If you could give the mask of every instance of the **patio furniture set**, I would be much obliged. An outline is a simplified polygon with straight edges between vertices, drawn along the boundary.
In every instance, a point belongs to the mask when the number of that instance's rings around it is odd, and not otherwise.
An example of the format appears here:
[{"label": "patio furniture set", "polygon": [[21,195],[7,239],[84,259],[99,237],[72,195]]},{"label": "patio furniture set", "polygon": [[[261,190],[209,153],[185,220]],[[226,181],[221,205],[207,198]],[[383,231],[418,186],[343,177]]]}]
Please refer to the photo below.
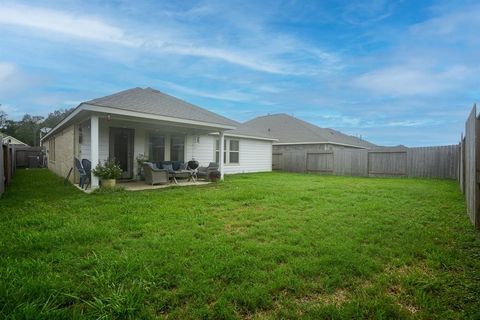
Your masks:
[{"label": "patio furniture set", "polygon": [[210,163],[208,167],[199,167],[199,163],[194,160],[184,163],[177,161],[146,162],[144,162],[143,167],[145,182],[152,185],[157,184],[166,184],[171,182],[178,184],[178,179],[187,179],[190,181],[196,182],[200,178],[208,180],[211,179],[212,173],[218,172],[218,164],[213,162]]},{"label": "patio furniture set", "polygon": [[[178,184],[178,179],[186,179],[195,182],[199,179],[209,180],[217,176],[219,172],[218,163],[212,162],[206,167],[199,167],[199,162],[192,160],[186,163],[179,161],[144,162],[143,167],[143,172],[146,184],[152,185],[159,184],[167,184],[171,182]],[[80,159],[74,157],[75,167],[79,173],[79,188],[86,189],[90,186],[91,180],[91,161],[87,159],[78,160]]]}]

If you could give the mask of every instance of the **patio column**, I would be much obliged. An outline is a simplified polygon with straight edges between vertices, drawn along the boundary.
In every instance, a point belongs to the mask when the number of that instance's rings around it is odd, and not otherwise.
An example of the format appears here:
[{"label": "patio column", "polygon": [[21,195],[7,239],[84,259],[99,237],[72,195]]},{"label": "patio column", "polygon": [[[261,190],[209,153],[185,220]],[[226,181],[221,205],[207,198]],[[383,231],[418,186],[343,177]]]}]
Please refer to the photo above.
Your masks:
[{"label": "patio column", "polygon": [[220,136],[220,138],[219,145],[220,143],[219,150],[219,168],[221,175],[221,180],[225,179],[224,178],[224,140],[224,132],[222,131],[219,132]]},{"label": "patio column", "polygon": [[[90,126],[91,130],[91,157],[92,169],[96,167],[99,162],[99,119],[97,115],[92,115],[91,118],[91,122]],[[91,176],[91,188],[94,189],[99,187],[99,178],[92,173]]]}]

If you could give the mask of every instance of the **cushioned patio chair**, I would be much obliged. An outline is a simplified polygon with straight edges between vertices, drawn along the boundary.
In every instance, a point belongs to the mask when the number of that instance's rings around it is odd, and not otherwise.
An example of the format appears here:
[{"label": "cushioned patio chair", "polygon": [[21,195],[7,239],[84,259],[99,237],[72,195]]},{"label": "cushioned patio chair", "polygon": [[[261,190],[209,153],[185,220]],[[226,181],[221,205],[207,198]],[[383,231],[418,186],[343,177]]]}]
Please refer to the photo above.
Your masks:
[{"label": "cushioned patio chair", "polygon": [[196,175],[198,178],[202,178],[208,180],[211,172],[217,172],[219,169],[219,165],[215,162],[210,162],[208,166],[209,167],[198,167],[196,174]]},{"label": "cushioned patio chair", "polygon": [[143,165],[145,180],[146,183],[151,185],[160,184],[165,184],[169,183],[169,174],[168,170],[163,169],[159,169],[153,164],[149,162],[145,162]]}]

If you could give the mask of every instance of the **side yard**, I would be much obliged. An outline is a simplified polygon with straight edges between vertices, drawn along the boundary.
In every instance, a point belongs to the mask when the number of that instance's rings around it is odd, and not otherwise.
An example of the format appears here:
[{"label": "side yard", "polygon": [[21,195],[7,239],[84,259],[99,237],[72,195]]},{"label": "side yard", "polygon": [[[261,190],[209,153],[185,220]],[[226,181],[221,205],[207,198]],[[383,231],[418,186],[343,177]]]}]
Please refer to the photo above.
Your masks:
[{"label": "side yard", "polygon": [[136,192],[84,194],[46,170],[18,170],[13,182],[0,201],[0,316],[8,318],[151,318],[190,319],[205,318],[224,319],[329,318],[338,319],[365,318],[418,318],[439,319],[480,318],[480,237],[468,221],[463,197],[455,181],[439,180],[358,178],[281,173],[269,173],[227,176],[224,182],[203,186]]}]

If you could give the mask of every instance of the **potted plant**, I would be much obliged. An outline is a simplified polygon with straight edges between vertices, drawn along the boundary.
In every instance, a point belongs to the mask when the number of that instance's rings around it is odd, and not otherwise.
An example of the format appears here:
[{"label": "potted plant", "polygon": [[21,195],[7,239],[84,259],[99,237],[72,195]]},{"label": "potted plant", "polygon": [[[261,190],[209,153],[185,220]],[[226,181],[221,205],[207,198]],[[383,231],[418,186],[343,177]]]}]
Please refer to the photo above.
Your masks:
[{"label": "potted plant", "polygon": [[140,180],[144,180],[143,164],[148,160],[144,154],[138,154],[138,157],[137,155],[136,160],[138,167],[137,173],[139,181]]},{"label": "potted plant", "polygon": [[116,184],[116,179],[121,177],[123,171],[120,166],[116,161],[112,160],[108,160],[101,164],[99,163],[92,171],[93,174],[101,179],[101,183],[102,187],[114,187]]}]

